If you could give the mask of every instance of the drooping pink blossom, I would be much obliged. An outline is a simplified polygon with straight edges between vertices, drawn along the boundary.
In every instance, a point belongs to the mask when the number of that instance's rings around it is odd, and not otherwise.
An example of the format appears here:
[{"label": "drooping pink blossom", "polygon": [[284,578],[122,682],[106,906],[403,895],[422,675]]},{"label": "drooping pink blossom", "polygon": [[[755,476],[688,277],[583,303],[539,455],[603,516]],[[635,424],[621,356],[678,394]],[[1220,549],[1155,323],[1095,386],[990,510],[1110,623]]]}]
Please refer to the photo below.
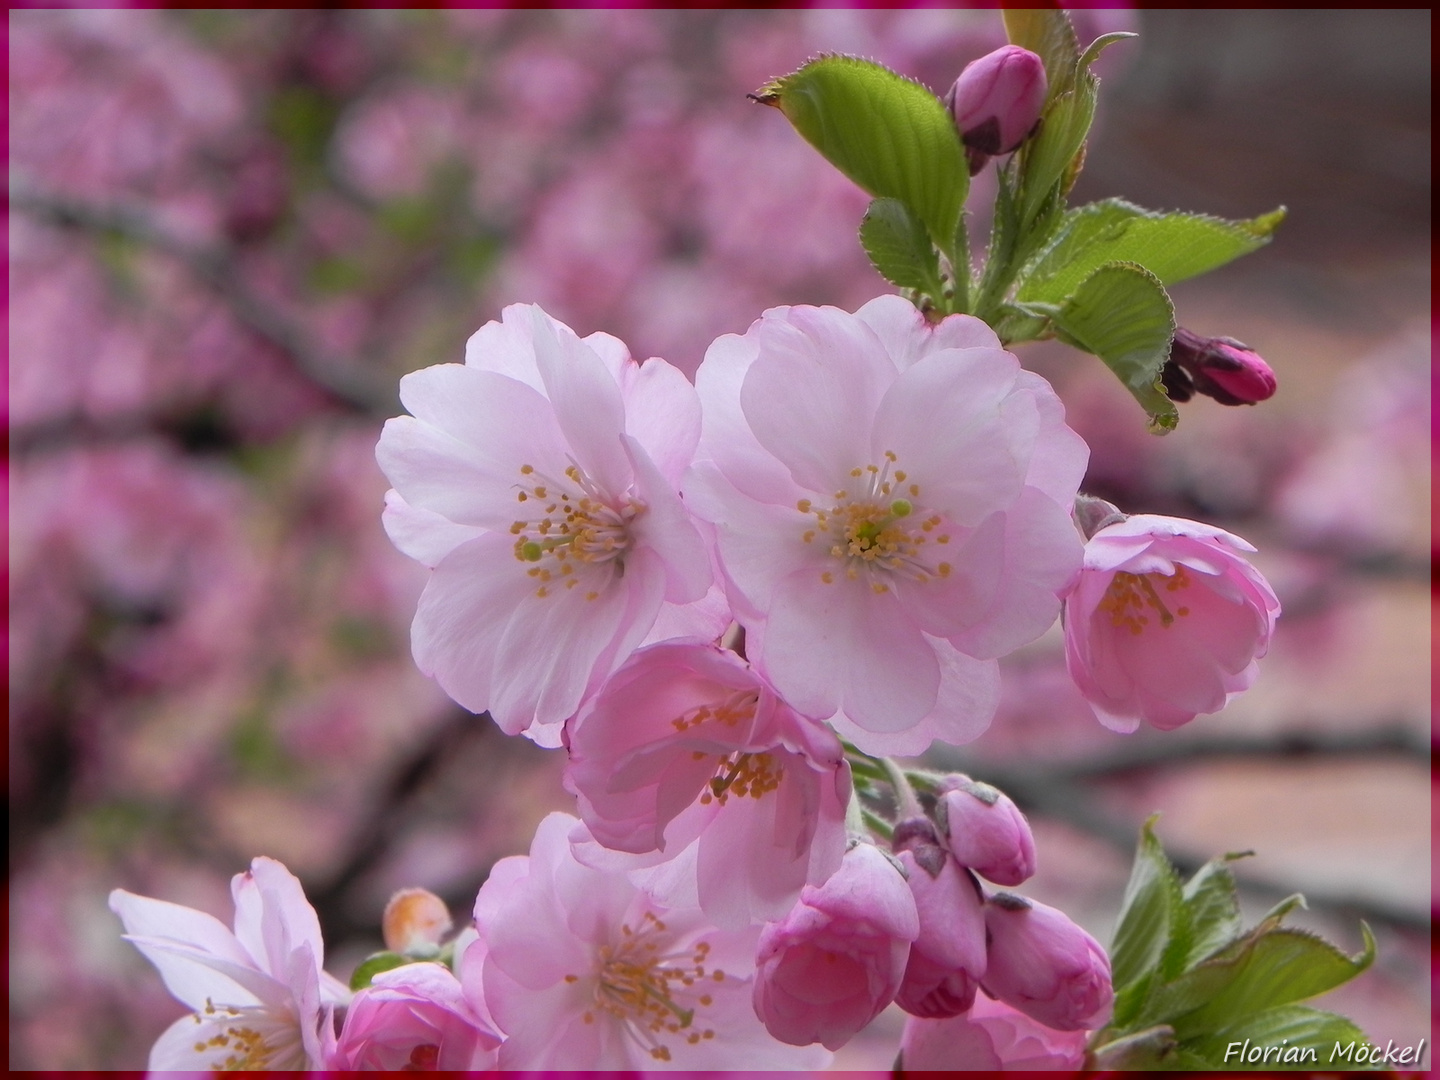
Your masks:
[{"label": "drooping pink blossom", "polygon": [[387,421],[376,455],[395,491],[387,500],[385,526],[401,551],[434,568],[411,628],[415,662],[466,708],[489,711],[503,730],[557,746],[560,724],[574,714],[584,698],[646,638],[665,603],[685,604],[702,599],[712,582],[708,548],[675,491],[699,437],[699,403],[684,376],[660,359],[637,364],[619,340],[597,333],[583,340],[537,307],[514,305],[470,338],[465,365],[441,365],[412,373],[401,381],[401,401],[414,414]]},{"label": "drooping pink blossom", "polygon": [[857,731],[840,731],[870,752],[899,752],[892,739],[968,741],[984,730],[996,703],[993,659],[1035,638],[1055,620],[1061,593],[1079,569],[1081,548],[1068,514],[1087,460],[1085,444],[1063,424],[1063,407],[1045,380],[1022,369],[983,322],[967,316],[952,316],[933,326],[902,297],[874,299],[853,315],[834,308],[772,308],[742,336],[723,336],[712,345],[696,377],[705,412],[701,446],[685,490],[692,506],[715,524],[720,558],[733,608],[747,631],[747,653],[787,700],[808,716],[841,714]]},{"label": "drooping pink blossom", "polygon": [[464,1071],[494,1068],[496,1047],[502,1039],[467,1002],[459,980],[442,964],[420,961],[377,974],[369,986],[357,992],[346,1013],[344,1025],[327,1067],[347,1071]]},{"label": "drooping pink blossom", "polygon": [[332,1012],[351,997],[347,988],[323,970],[323,947],[318,920],[297,879],[278,861],[261,857],[231,882],[236,911],[233,932],[207,913],[116,889],[110,894],[109,905],[125,926],[127,938],[155,965],[171,994],[194,1011],[168,1027],[151,1050],[150,1070],[273,1069],[321,1068],[334,1045]]},{"label": "drooping pink blossom", "polygon": [[[754,973],[756,929],[720,931],[695,907],[643,891],[625,875],[594,870],[574,860],[569,839],[578,821],[558,812],[541,821],[528,856],[507,858],[497,863],[477,896],[474,917],[485,948],[478,954],[483,999],[506,1038],[499,1050],[499,1067],[506,1070],[755,1069],[821,1068],[829,1061],[826,1053],[783,1046],[764,1032],[751,1006],[751,981]],[[473,995],[475,945],[470,945],[460,972],[468,994]]]},{"label": "drooping pink blossom", "polygon": [[1027,898],[1001,893],[989,897],[985,905],[985,923],[989,941],[986,973],[982,984],[986,992],[1051,1028],[1065,1032],[1099,1028],[1109,1021],[1113,999],[1110,960],[1102,947],[1063,912]]},{"label": "drooping pink blossom", "polygon": [[576,854],[589,865],[615,870],[659,863],[695,842],[700,906],[721,926],[740,926],[785,915],[805,884],[821,885],[839,865],[846,844],[845,817],[852,786],[841,742],[825,726],[795,713],[736,655],[704,644],[655,644],[636,653],[565,728],[569,759],[564,782],[578,797],[580,813],[596,843],[619,854],[613,856],[589,843]]},{"label": "drooping pink blossom", "polygon": [[947,845],[959,864],[995,883],[1010,886],[1019,885],[1034,874],[1037,865],[1033,834],[1024,816],[1008,796],[989,785],[979,784],[967,777],[956,775],[942,780],[939,803],[943,811]]},{"label": "drooping pink blossom", "polygon": [[1228,532],[1195,521],[1151,515],[1138,515],[1100,529],[1086,545],[1083,571],[1065,601],[1066,661],[1072,678],[1105,726],[1124,732],[1134,731],[1142,720],[1162,730],[1174,729],[1202,714],[1217,712],[1253,683],[1272,636],[1281,605],[1267,581],[1244,557],[1254,546]]},{"label": "drooping pink blossom", "polygon": [[818,1042],[832,1050],[840,1048],[890,1004],[902,984],[911,943],[921,931],[915,901],[900,869],[871,844],[859,842],[847,852],[839,870],[820,887],[806,886],[796,906],[783,920],[766,925],[760,937],[754,993],[754,1009],[774,1038],[798,1046]]},{"label": "drooping pink blossom", "polygon": [[980,994],[969,1011],[947,1019],[908,1018],[901,1038],[900,1067],[905,1073],[932,1071],[1078,1071],[1083,1062],[1089,1031],[1055,1031],[1010,1006]]},{"label": "drooping pink blossom", "polygon": [[896,828],[897,858],[904,867],[919,919],[919,933],[911,948],[903,980],[895,1001],[911,1015],[935,1018],[957,1015],[970,1007],[986,967],[986,938],[982,893],[973,876],[939,842],[932,826],[924,822],[919,835],[906,836],[908,823],[903,822]]}]

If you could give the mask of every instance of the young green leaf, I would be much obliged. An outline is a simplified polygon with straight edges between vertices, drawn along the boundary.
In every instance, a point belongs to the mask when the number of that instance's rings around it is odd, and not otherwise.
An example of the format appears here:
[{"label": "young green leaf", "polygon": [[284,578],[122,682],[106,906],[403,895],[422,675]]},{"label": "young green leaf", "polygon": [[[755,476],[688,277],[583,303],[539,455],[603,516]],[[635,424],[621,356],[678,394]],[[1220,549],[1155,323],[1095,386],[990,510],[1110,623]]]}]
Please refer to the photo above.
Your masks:
[{"label": "young green leaf", "polygon": [[1053,98],[1043,112],[1039,132],[1022,147],[1018,154],[1018,166],[1020,178],[1019,218],[1027,227],[1083,148],[1094,117],[1097,79],[1085,72],[1075,87]]},{"label": "young green leaf", "polygon": [[1003,20],[1009,42],[1039,55],[1044,63],[1048,83],[1047,102],[1052,101],[1072,85],[1077,61],[1080,56],[1079,43],[1067,14],[1060,9],[1008,9],[1003,12]]},{"label": "young green leaf", "polygon": [[1190,939],[1179,970],[1171,974],[1171,978],[1225,947],[1241,936],[1243,929],[1234,878],[1228,867],[1229,862],[1241,858],[1244,854],[1229,854],[1206,863],[1184,886],[1183,898],[1191,930]]},{"label": "young green leaf", "polygon": [[1056,236],[1025,274],[1016,297],[1022,301],[1061,302],[1089,275],[1106,263],[1120,261],[1141,264],[1166,285],[1211,271],[1264,245],[1284,217],[1284,208],[1248,220],[1232,221],[1196,214],[1151,212],[1116,198],[1087,205],[1069,213]]},{"label": "young green leaf", "polygon": [[1159,434],[1175,428],[1179,413],[1159,385],[1160,374],[1169,353],[1175,330],[1173,306],[1160,281],[1145,268],[1128,262],[1104,265],[1089,276],[1051,316],[1063,339],[1102,358],[1149,414],[1151,430]]},{"label": "young green leaf", "polygon": [[1123,897],[1111,951],[1112,980],[1117,992],[1155,970],[1163,954],[1182,906],[1181,883],[1152,830],[1153,818],[1143,825],[1131,874]]},{"label": "young green leaf", "polygon": [[779,108],[799,133],[832,163],[871,195],[900,200],[921,219],[937,246],[950,246],[968,190],[969,175],[958,133],[950,113],[930,90],[876,63],[854,57],[833,55],[814,59],[795,72],[764,86],[754,96],[758,102]]},{"label": "young green leaf", "polygon": [[[1370,1046],[1363,1032],[1349,1020],[1338,1015],[1304,1006],[1289,1005],[1269,1009],[1243,1018],[1221,1030],[1188,1040],[1185,1047],[1210,1063],[1211,1067],[1232,1070],[1272,1069],[1278,1066],[1312,1064],[1326,1069],[1345,1068],[1353,1053],[1337,1062],[1331,1062],[1335,1047]],[[1258,1060],[1246,1060],[1253,1050]]]},{"label": "young green leaf", "polygon": [[919,290],[937,301],[941,300],[942,289],[937,255],[924,226],[907,208],[904,203],[892,198],[878,198],[871,203],[862,221],[859,232],[861,244],[878,272],[890,282],[900,287]]},{"label": "young green leaf", "polygon": [[351,976],[349,985],[351,990],[357,991],[369,986],[374,976],[412,962],[409,958],[397,953],[382,951],[370,955],[355,969]]},{"label": "young green leaf", "polygon": [[1362,973],[1373,961],[1376,947],[1368,927],[1362,924],[1365,948],[1350,958],[1328,942],[1309,932],[1292,928],[1278,928],[1262,934],[1234,960],[1230,979],[1208,1003],[1199,1009],[1170,1021],[1182,1038],[1227,1027],[1263,1010],[1297,1002],[1323,994]]}]

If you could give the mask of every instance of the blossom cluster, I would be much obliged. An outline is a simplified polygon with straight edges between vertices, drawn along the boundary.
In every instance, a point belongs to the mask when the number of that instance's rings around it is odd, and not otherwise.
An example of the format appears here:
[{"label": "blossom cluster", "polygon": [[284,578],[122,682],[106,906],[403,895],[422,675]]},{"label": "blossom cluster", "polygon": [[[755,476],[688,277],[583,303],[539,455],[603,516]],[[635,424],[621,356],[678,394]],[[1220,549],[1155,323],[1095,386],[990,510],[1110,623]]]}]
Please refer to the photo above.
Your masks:
[{"label": "blossom cluster", "polygon": [[[889,774],[903,818],[874,842],[857,799],[852,766],[977,737],[997,708],[998,658],[1043,634],[1065,605],[1077,683],[1110,723],[1179,724],[1247,686],[1276,616],[1273,593],[1238,554],[1244,542],[1198,523],[1073,513],[1088,454],[1048,383],[1022,368],[982,321],[958,314],[936,322],[894,295],[859,308],[781,307],[711,346],[693,384],[660,358],[637,363],[622,342],[601,332],[582,338],[535,306],[514,305],[470,338],[464,363],[423,369],[401,380],[406,415],[387,422],[376,455],[391,484],[383,522],[398,548],[432,569],[411,633],[415,661],[457,701],[543,746],[563,747],[580,818],[553,813],[538,829],[529,855],[501,860],[480,889],[471,926],[440,953],[441,918],[386,917],[397,967],[361,978],[352,998],[323,977],[314,919],[282,867],[263,859],[236,881],[236,933],[189,915],[166,933],[152,902],[117,892],[113,905],[179,997],[197,1011],[156,1043],[155,1068],[203,1064],[518,1068],[815,1067],[894,1001],[914,1017],[906,1035],[918,1058],[936,1054],[934,1031],[993,999],[965,1023],[975,1060],[1075,1059],[1086,1032],[1105,1026],[1113,993],[1104,949],[1056,909],[979,883],[1018,886],[1034,872],[1034,840],[1013,802],[966,777]],[[273,880],[269,912],[256,912],[249,882]],[[1164,663],[1181,675],[1149,678]]]}]

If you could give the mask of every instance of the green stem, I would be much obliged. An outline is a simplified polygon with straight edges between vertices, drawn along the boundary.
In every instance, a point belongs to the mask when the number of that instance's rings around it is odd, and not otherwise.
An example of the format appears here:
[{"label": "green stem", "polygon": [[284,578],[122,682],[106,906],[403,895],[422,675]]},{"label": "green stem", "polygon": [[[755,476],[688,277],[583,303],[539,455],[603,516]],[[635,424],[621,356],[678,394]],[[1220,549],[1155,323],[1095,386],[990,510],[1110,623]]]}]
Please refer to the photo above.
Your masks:
[{"label": "green stem", "polygon": [[890,758],[880,759],[895,794],[897,805],[897,820],[902,820],[923,815],[923,810],[903,770]]}]

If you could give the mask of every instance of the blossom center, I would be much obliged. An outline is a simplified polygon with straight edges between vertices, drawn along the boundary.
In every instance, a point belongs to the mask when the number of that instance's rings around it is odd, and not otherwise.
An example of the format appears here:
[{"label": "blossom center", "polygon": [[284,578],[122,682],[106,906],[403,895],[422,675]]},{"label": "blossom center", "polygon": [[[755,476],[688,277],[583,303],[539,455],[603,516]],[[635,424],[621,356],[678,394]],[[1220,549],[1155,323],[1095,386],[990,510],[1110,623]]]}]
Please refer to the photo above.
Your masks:
[{"label": "blossom center", "polygon": [[[702,941],[688,948],[673,949],[667,924],[651,912],[646,912],[638,930],[623,923],[619,941],[602,945],[597,952],[597,973],[593,1009],[582,1014],[585,1023],[594,1023],[596,1011],[622,1021],[628,1034],[656,1060],[671,1061],[667,1040],[677,1036],[692,1045],[715,1036],[714,1030],[694,1026],[696,1009],[710,1006],[714,999],[707,993],[695,993],[696,986],[707,981],[724,982],[725,972],[707,969],[706,962],[711,945]],[[566,975],[566,982],[578,982],[577,975]],[[690,1008],[680,1003],[680,996],[690,1000]]]},{"label": "blossom center", "polygon": [[417,1045],[410,1051],[408,1063],[400,1067],[400,1071],[437,1071],[440,1046],[435,1044],[427,1043]]},{"label": "blossom center", "polygon": [[[631,524],[646,509],[643,503],[627,498],[618,507],[573,461],[560,480],[544,476],[528,464],[522,465],[517,501],[531,509],[533,517],[514,521],[510,530],[515,537],[514,555],[521,562],[536,564],[526,571],[537,582],[536,596],[543,598],[560,588],[573,589],[587,578],[586,600],[596,600],[607,581],[624,575],[623,557],[632,545]],[[606,581],[596,581],[597,570],[608,576]]]},{"label": "blossom center", "polygon": [[[196,1054],[225,1053],[224,1060],[210,1066],[213,1071],[264,1071],[305,1069],[307,1058],[298,1026],[291,1015],[277,1016],[264,1007],[217,1007],[207,999],[204,1017],[224,1017],[228,1020],[215,1035],[192,1046]],[[203,1022],[201,1012],[192,1017],[198,1025]]]},{"label": "blossom center", "polygon": [[783,769],[778,761],[769,753],[738,752],[720,758],[715,776],[708,783],[709,790],[701,795],[700,802],[706,805],[716,801],[723,807],[731,796],[759,799],[777,789],[783,776]]},{"label": "blossom center", "polygon": [[1190,588],[1193,582],[1183,565],[1177,565],[1174,575],[1159,573],[1137,574],[1117,571],[1098,606],[1099,610],[1109,613],[1112,626],[1129,628],[1132,635],[1140,635],[1156,619],[1162,629],[1169,629],[1178,617],[1188,616],[1191,608],[1175,603],[1180,598],[1172,598],[1170,603],[1175,605],[1173,612],[1162,594],[1171,594]]},{"label": "blossom center", "polygon": [[[848,580],[857,580],[863,572],[876,594],[890,591],[886,577],[897,574],[913,581],[922,582],[951,574],[951,564],[931,558],[932,544],[948,545],[951,536],[943,530],[943,515],[918,509],[922,489],[903,470],[891,468],[898,460],[894,453],[886,450],[883,465],[870,464],[850,470],[851,487],[834,492],[834,503],[828,509],[816,506],[809,498],[797,501],[797,509],[808,518],[801,538],[806,544],[819,543],[828,548],[828,554],[842,564],[839,571]],[[834,584],[837,571],[828,569],[821,572],[822,583]]]}]

